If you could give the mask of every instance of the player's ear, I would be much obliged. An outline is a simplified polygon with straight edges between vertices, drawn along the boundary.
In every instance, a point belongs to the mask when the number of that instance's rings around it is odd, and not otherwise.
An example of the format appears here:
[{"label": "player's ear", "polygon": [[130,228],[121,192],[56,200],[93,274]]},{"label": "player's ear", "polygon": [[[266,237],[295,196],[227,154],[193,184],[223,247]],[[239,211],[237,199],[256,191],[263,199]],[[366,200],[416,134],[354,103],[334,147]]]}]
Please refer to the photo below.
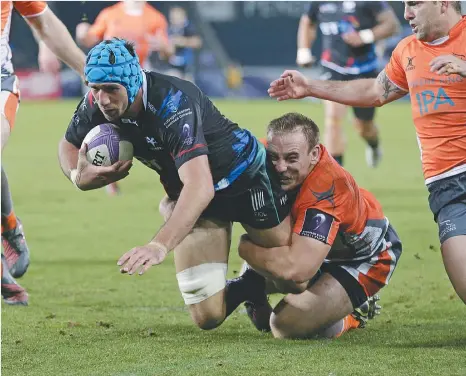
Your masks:
[{"label": "player's ear", "polygon": [[449,1],[440,1],[440,6],[441,14],[445,14],[449,6],[451,6],[451,5]]},{"label": "player's ear", "polygon": [[318,163],[319,159],[320,161],[320,156],[321,150],[319,146],[320,145],[317,145],[313,147],[310,153],[311,155],[311,162],[313,165]]}]

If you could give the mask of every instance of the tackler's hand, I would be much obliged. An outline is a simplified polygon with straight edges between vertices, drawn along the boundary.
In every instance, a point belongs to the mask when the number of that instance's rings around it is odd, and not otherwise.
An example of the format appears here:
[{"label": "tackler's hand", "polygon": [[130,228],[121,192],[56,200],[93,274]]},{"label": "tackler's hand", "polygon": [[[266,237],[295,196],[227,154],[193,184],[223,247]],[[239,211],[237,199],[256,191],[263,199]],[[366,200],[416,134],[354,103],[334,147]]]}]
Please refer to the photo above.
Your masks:
[{"label": "tackler's hand", "polygon": [[280,77],[280,78],[271,82],[270,87],[268,91],[270,97],[275,98],[280,101],[291,99],[301,99],[307,96],[309,87],[309,83],[305,76],[301,73],[297,71],[293,70],[286,70]]},{"label": "tackler's hand", "polygon": [[439,75],[448,75],[457,74],[463,77],[466,77],[466,54],[464,60],[457,56],[451,55],[442,55],[435,58],[429,63],[430,67],[430,71],[438,74]]}]

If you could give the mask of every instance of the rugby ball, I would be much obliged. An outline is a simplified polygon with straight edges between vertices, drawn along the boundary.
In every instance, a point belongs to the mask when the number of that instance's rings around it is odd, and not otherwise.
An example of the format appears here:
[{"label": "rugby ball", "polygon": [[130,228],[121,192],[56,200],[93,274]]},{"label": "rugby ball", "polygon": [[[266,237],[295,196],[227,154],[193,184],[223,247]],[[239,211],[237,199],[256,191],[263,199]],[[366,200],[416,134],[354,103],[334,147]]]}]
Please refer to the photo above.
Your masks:
[{"label": "rugby ball", "polygon": [[109,122],[104,124],[101,124],[91,129],[82,142],[86,143],[88,147],[86,155],[89,162],[96,166],[110,166],[119,161],[127,161],[133,159],[133,147],[132,143],[121,138],[117,127]]}]

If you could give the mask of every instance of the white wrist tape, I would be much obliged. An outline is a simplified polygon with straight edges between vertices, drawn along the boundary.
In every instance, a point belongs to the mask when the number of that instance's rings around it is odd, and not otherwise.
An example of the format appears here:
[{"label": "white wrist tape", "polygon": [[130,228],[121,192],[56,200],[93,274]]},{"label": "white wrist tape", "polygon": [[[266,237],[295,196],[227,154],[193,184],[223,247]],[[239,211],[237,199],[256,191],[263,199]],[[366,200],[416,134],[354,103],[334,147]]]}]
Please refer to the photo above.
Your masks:
[{"label": "white wrist tape", "polygon": [[359,31],[359,35],[362,41],[366,44],[370,44],[374,43],[375,39],[373,31],[370,29],[367,29]]},{"label": "white wrist tape", "polygon": [[77,187],[78,187],[76,183],[77,176],[78,174],[78,170],[76,169],[72,169],[70,172],[70,179],[73,184]]},{"label": "white wrist tape", "polygon": [[301,65],[307,64],[313,61],[313,58],[311,50],[308,48],[298,48],[296,62]]}]

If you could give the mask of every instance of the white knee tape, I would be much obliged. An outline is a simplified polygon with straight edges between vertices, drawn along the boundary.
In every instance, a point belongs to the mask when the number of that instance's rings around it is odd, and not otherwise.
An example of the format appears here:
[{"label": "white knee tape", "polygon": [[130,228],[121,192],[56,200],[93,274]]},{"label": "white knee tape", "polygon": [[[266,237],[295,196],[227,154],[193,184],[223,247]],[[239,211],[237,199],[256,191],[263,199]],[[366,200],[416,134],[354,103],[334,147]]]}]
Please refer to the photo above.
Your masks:
[{"label": "white knee tape", "polygon": [[206,263],[183,270],[176,275],[180,291],[186,304],[190,305],[199,303],[207,299],[225,288],[226,284],[227,263]]}]

